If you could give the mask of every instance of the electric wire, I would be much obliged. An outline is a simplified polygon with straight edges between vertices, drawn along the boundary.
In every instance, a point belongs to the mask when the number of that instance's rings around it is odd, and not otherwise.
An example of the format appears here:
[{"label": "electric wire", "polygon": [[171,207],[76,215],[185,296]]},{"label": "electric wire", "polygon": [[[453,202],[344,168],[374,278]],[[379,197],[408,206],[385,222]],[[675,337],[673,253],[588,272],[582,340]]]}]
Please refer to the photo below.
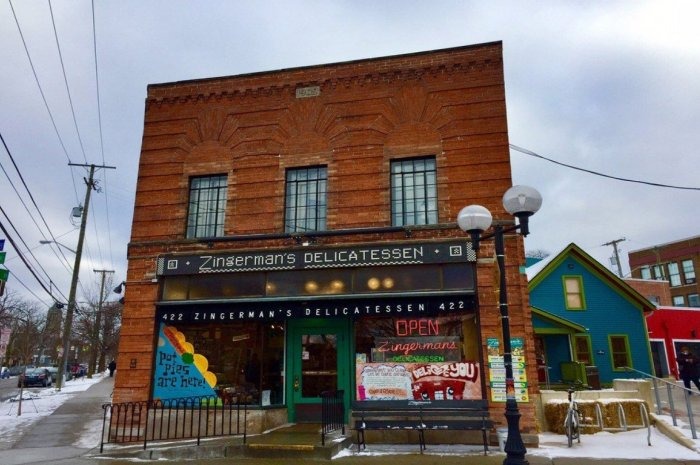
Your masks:
[{"label": "electric wire", "polygon": [[[51,230],[24,178],[1,132],[0,133],[0,140],[18,175],[22,183],[41,219],[53,242],[57,241]],[[47,240],[46,236],[30,211],[2,164],[0,162],[0,167],[10,183],[10,184],[33,222],[44,239]],[[61,256],[56,255],[60,262],[62,257],[63,261],[63,265],[68,264],[68,270],[72,271],[70,267],[70,263],[61,250],[57,249]]]},{"label": "electric wire", "polygon": [[[91,3],[92,22],[93,42],[93,48],[95,71],[96,94],[98,125],[99,142],[102,164],[106,165],[104,150],[104,143],[102,121],[101,113],[102,114],[100,94],[99,73],[96,32],[95,9],[94,0]],[[105,215],[107,226],[107,238],[110,263],[114,263],[113,249],[112,244],[112,230],[110,222],[109,197],[108,192],[107,171],[104,169],[104,187]]]},{"label": "electric wire", "polygon": [[[56,122],[48,104],[45,94],[41,85],[25,39],[11,0],[9,2],[16,25],[27,57],[36,83],[47,111],[57,137],[68,162],[70,163],[71,161],[64,143],[57,128]],[[73,176],[73,184],[76,201],[76,203],[79,203],[78,195],[75,178]]]},{"label": "electric wire", "polygon": [[520,147],[513,144],[509,144],[510,148],[524,154],[528,155],[548,161],[552,163],[572,169],[603,177],[621,181],[641,184],[658,187],[686,190],[700,190],[700,187],[679,186],[659,183],[626,178],[610,175],[587,169],[564,163],[548,158],[529,150]]},{"label": "electric wire", "polygon": [[[19,232],[1,205],[0,208],[0,213],[5,217],[9,224],[17,235],[28,253],[34,261],[39,269],[46,275],[46,279],[48,279],[49,283],[53,282],[50,276],[33,253],[32,249],[28,246]],[[20,249],[15,246],[15,251],[23,260],[26,264],[27,262],[21,249]],[[17,242],[11,241],[14,247]],[[6,230],[3,228],[4,232]]]},{"label": "electric wire", "polygon": [[52,25],[55,39],[64,82],[69,102],[74,125],[79,143],[85,162],[87,164],[87,159],[83,143],[78,126],[75,112],[72,98],[68,82],[61,50],[60,43],[58,37],[54,16],[51,1],[48,2]]},{"label": "electric wire", "polygon": [[23,262],[29,271],[34,277],[38,283],[51,298],[55,301],[60,301],[54,297],[51,291],[37,274],[30,264],[28,262],[20,250],[16,243],[12,237],[6,229],[1,220],[0,222],[0,228],[3,232],[8,240],[15,250],[18,256]]}]

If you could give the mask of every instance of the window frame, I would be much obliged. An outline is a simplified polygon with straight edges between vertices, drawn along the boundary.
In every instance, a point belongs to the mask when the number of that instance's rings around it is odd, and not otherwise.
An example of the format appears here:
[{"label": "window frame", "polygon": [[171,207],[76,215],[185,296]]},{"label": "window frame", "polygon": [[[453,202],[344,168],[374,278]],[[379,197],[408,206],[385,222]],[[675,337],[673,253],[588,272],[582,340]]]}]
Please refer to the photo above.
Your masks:
[{"label": "window frame", "polygon": [[[313,165],[315,166],[296,167],[288,168],[285,173],[284,222],[284,233],[301,233],[319,231],[326,231],[327,225],[328,169],[326,165]],[[315,202],[307,202],[312,196]],[[297,179],[289,179],[295,174]],[[309,174],[315,174],[311,178]]]},{"label": "window frame", "polygon": [[684,280],[685,284],[692,284],[696,283],[696,275],[694,265],[694,263],[692,259],[681,260],[681,267],[683,271]]},{"label": "window frame", "polygon": [[[224,236],[228,198],[228,174],[219,174],[192,176],[189,180],[185,236],[188,239],[197,239]],[[214,211],[201,213],[202,208],[214,203]],[[194,186],[201,180],[208,180],[210,185],[206,187]],[[223,181],[223,185],[211,186],[212,181]],[[204,222],[209,220],[213,216],[213,222]],[[196,200],[192,194],[196,193]],[[200,217],[204,217],[200,223]]]},{"label": "window frame", "polygon": [[[693,308],[699,308],[700,306],[700,297],[698,293],[692,293],[687,295],[687,306]],[[692,304],[694,303],[695,305]]]},{"label": "window frame", "polygon": [[437,164],[435,155],[418,157],[395,159],[390,161],[390,213],[392,226],[406,226],[439,224],[437,172]]},{"label": "window frame", "polygon": [[[684,307],[686,306],[685,297],[682,295],[675,295],[677,296],[672,296],[672,306],[677,307]],[[680,303],[676,301],[680,299]]]},{"label": "window frame", "polygon": [[669,283],[671,287],[676,287],[682,285],[681,279],[680,268],[677,262],[669,262],[667,265],[668,273],[668,277]]},{"label": "window frame", "polygon": [[579,357],[579,353],[577,341],[581,340],[585,340],[586,345],[587,349],[588,361],[587,365],[593,365],[593,359],[591,337],[587,334],[574,334],[573,337],[574,346],[573,348],[575,361],[581,362],[581,359]]},{"label": "window frame", "polygon": [[[610,353],[610,358],[612,371],[621,372],[626,371],[624,367],[633,368],[633,362],[629,340],[629,336],[626,334],[608,334],[608,345]],[[615,355],[621,353],[615,351],[613,347],[613,338],[618,338],[622,339],[625,347],[625,351],[624,353],[627,360],[627,364],[620,368],[616,367],[615,362]]]},{"label": "window frame", "polygon": [[[563,275],[562,278],[563,292],[564,302],[566,310],[577,311],[582,311],[586,310],[586,301],[583,283],[583,277],[579,275]],[[567,285],[567,282],[571,280],[578,282],[578,292],[569,292]],[[580,306],[571,306],[569,300],[569,296],[574,294],[579,296],[580,300]]]}]

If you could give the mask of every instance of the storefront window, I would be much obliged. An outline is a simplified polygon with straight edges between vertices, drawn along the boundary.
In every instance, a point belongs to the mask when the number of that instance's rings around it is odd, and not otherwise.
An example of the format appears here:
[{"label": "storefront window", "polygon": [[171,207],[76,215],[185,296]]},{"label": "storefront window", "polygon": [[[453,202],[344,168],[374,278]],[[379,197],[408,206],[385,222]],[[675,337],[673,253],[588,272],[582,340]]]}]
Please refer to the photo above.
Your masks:
[{"label": "storefront window", "polygon": [[154,398],[170,398],[215,395],[225,404],[238,402],[253,405],[277,405],[283,403],[283,385],[284,327],[279,323],[238,322],[226,324],[205,324],[161,325],[154,381]]},{"label": "storefront window", "polygon": [[475,314],[456,317],[413,318],[384,317],[361,319],[356,324],[355,342],[356,350],[356,400],[362,401],[383,400],[454,400],[482,398],[481,374],[478,352],[479,343]]}]

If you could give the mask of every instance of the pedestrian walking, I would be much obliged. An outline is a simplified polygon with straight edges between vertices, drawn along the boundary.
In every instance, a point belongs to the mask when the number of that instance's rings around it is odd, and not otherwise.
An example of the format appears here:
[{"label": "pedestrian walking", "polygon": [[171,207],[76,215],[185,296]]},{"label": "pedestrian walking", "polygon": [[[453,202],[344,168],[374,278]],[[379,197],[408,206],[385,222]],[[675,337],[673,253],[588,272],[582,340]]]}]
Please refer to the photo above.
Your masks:
[{"label": "pedestrian walking", "polygon": [[[112,378],[116,369],[116,364],[115,360],[112,360],[108,365],[109,372],[109,376]],[[700,390],[700,385],[699,388]]]},{"label": "pedestrian walking", "polygon": [[700,392],[700,370],[698,366],[698,360],[696,356],[692,354],[687,346],[683,346],[680,353],[677,358],[677,362],[679,367],[679,373],[686,389],[691,390],[691,381],[693,382]]}]

